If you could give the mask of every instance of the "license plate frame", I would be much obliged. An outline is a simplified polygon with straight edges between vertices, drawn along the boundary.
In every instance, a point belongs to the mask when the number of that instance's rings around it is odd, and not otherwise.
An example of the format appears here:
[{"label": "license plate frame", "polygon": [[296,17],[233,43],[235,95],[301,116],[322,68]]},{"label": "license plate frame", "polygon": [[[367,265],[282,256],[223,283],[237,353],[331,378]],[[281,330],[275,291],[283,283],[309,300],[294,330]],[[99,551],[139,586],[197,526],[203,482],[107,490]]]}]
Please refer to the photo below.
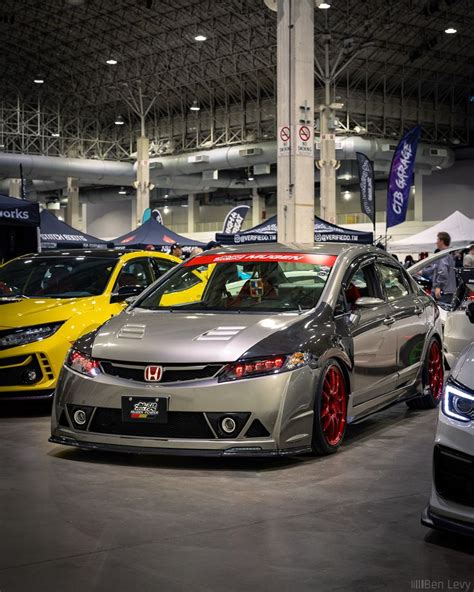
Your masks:
[{"label": "license plate frame", "polygon": [[122,421],[133,423],[151,423],[164,424],[168,422],[168,415],[169,397],[144,397],[132,395],[122,396],[121,404],[122,416]]}]

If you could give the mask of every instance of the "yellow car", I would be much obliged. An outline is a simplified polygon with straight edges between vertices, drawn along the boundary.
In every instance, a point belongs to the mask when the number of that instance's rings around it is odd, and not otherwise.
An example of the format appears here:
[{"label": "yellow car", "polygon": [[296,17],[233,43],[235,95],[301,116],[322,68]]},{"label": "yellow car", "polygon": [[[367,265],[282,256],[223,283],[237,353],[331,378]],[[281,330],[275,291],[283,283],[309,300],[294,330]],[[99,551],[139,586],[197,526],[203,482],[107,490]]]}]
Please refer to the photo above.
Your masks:
[{"label": "yellow car", "polygon": [[[93,330],[124,309],[127,304],[126,299],[139,293],[159,277],[182,261],[177,258],[160,252],[146,251],[121,252],[112,250],[76,250],[67,252],[57,251],[22,256],[0,267],[0,400],[23,399],[38,399],[52,397],[63,362],[72,343],[81,336]],[[176,295],[169,296],[175,304],[193,297],[193,291],[202,292],[205,280],[196,276],[196,281],[190,286],[179,286]]]}]

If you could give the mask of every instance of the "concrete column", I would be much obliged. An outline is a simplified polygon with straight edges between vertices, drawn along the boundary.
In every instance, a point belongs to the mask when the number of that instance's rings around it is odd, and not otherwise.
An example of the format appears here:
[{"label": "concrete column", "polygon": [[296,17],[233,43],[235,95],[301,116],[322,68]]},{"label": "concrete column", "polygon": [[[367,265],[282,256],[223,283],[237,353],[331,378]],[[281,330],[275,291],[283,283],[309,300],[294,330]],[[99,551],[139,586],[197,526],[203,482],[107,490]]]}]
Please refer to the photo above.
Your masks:
[{"label": "concrete column", "polygon": [[134,228],[141,224],[143,215],[146,209],[149,208],[150,198],[149,165],[149,139],[143,136],[140,136],[137,141],[137,164],[136,175],[137,175],[135,184],[136,190],[136,218],[132,227]]},{"label": "concrete column", "polygon": [[419,172],[415,172],[414,177],[414,221],[423,221],[423,175]]},{"label": "concrete column", "polygon": [[68,200],[66,212],[66,223],[78,230],[82,230],[81,219],[81,211],[79,199],[79,190],[78,183],[76,178],[68,177],[67,180],[67,186],[66,193]]},{"label": "concrete column", "polygon": [[9,196],[11,197],[20,198],[22,197],[21,193],[21,179],[9,179]]},{"label": "concrete column", "polygon": [[256,226],[262,222],[262,212],[265,208],[265,199],[259,195],[257,188],[252,188],[252,226]]},{"label": "concrete column", "polygon": [[83,232],[87,232],[87,202],[86,204],[85,202],[81,204],[81,214],[82,220],[81,229]]},{"label": "concrete column", "polygon": [[131,230],[134,230],[139,225],[137,222],[137,197],[132,195],[131,200]]},{"label": "concrete column", "polygon": [[188,226],[188,233],[196,232],[196,223],[198,222],[199,214],[199,203],[194,194],[188,194],[188,206],[187,210]]},{"label": "concrete column", "polygon": [[278,0],[277,9],[277,95],[278,149],[277,172],[278,241],[282,243],[300,242],[313,244],[314,240],[314,0]]}]

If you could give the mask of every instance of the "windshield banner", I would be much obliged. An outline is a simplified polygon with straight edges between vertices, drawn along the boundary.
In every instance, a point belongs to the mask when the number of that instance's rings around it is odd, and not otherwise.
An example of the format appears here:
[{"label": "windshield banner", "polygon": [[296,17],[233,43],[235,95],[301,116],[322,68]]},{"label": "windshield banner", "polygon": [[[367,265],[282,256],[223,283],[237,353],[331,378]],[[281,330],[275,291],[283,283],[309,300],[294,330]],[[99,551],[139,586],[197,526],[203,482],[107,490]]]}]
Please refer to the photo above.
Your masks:
[{"label": "windshield banner", "polygon": [[320,255],[304,253],[220,253],[222,254],[204,255],[197,256],[184,263],[184,266],[195,266],[222,263],[259,262],[275,262],[304,263],[332,267],[337,257],[333,255]]},{"label": "windshield banner", "polygon": [[235,234],[239,232],[241,228],[245,218],[247,214],[251,207],[247,205],[241,205],[232,209],[227,215],[224,222],[223,227],[222,233],[227,234]]},{"label": "windshield banner", "polygon": [[408,205],[417,149],[421,133],[421,126],[416,126],[407,132],[400,141],[395,151],[392,161],[388,182],[387,205],[387,228],[395,226],[405,221]]}]

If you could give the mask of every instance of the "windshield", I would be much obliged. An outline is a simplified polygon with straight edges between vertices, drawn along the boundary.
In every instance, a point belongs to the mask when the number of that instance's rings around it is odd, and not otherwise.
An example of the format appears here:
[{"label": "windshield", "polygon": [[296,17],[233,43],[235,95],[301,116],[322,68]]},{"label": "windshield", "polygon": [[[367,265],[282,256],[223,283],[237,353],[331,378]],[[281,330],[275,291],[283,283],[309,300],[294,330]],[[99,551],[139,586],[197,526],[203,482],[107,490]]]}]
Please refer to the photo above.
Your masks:
[{"label": "windshield", "polygon": [[175,273],[137,303],[135,307],[155,310],[159,309],[207,311],[263,311],[276,312],[308,310],[316,306],[336,258],[335,256],[289,253],[250,253],[248,254],[231,254],[203,255],[194,258],[177,269]]},{"label": "windshield", "polygon": [[52,298],[68,298],[94,296],[102,293],[116,264],[117,259],[87,257],[83,256],[59,257],[54,257],[50,257],[13,260],[0,268],[0,298],[9,298],[17,296]]}]

